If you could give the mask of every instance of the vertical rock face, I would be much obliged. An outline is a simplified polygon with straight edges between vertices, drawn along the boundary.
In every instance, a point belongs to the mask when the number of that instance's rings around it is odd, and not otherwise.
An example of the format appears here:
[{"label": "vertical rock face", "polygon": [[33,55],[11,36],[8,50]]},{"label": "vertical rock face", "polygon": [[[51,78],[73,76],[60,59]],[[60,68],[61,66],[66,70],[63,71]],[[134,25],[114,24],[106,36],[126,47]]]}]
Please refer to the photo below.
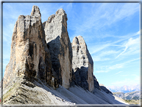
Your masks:
[{"label": "vertical rock face", "polygon": [[95,76],[93,74],[94,82],[94,88],[96,88],[100,90],[101,90],[100,86]]},{"label": "vertical rock face", "polygon": [[89,91],[93,91],[94,89],[94,85],[93,70],[93,61],[90,54],[88,50],[85,42],[82,36],[77,36],[79,37],[75,37],[73,40],[72,45],[73,56],[72,60],[73,76],[73,80],[75,83],[76,84],[84,88],[84,89],[88,89]]},{"label": "vertical rock face", "polygon": [[64,10],[63,9],[59,9],[56,13],[55,15],[51,15],[46,22],[43,23],[46,37],[45,38],[47,44],[50,51],[51,58],[52,64],[53,70],[54,68],[55,73],[57,76],[58,84],[62,84],[65,88],[69,88],[70,86],[71,77],[72,67],[72,50],[70,41],[67,30],[67,16]]},{"label": "vertical rock face", "polygon": [[38,78],[44,81],[49,82],[50,78],[51,80],[51,75],[52,65],[50,59],[50,54],[45,41],[45,36],[44,29],[42,25],[41,19],[41,15],[38,7],[37,6],[33,6],[33,8],[31,14],[26,16],[20,15],[17,20],[14,29],[12,39],[11,50],[11,54],[10,61],[6,68],[4,78],[4,82],[5,86],[9,84],[15,77],[19,77],[32,78]]}]

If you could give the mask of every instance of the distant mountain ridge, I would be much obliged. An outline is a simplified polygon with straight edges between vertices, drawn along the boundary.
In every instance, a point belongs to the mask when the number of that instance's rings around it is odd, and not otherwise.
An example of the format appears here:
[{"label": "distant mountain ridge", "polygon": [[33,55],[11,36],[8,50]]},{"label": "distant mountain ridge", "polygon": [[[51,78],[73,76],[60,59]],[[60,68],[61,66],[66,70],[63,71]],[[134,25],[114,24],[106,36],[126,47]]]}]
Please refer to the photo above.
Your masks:
[{"label": "distant mountain ridge", "polygon": [[132,92],[125,93],[121,92],[114,92],[113,94],[116,96],[125,100],[139,100],[140,98],[140,91],[136,91]]},{"label": "distant mountain ridge", "polygon": [[121,92],[125,93],[137,91],[140,91],[140,85],[138,84],[136,85],[134,85],[130,86],[126,85],[119,87],[115,86],[109,87],[107,87],[110,91],[115,92]]}]

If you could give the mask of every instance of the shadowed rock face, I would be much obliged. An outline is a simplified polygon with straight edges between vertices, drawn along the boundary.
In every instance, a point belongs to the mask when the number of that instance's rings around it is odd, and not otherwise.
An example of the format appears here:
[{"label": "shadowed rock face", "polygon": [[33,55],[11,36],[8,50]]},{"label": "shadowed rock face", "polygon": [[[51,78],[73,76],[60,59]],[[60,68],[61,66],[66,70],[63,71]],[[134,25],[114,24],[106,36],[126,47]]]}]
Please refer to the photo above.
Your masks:
[{"label": "shadowed rock face", "polygon": [[94,88],[96,88],[100,90],[101,90],[99,83],[94,75],[93,74],[94,82]]},{"label": "shadowed rock face", "polygon": [[89,89],[87,90],[92,91],[94,90],[94,86],[93,71],[93,61],[89,52],[87,48],[87,46],[82,36],[78,36],[79,37],[75,37],[73,40],[72,45],[73,56],[72,60],[73,76],[73,80],[75,83],[75,84],[79,85],[85,89]]},{"label": "shadowed rock face", "polygon": [[22,15],[19,16],[17,21],[16,22],[13,33],[12,38],[11,50],[11,54],[10,61],[6,68],[4,76],[4,86],[6,86],[14,80],[14,78],[19,77],[24,77],[29,79],[36,78],[40,79],[47,82],[51,79],[51,73],[52,65],[50,59],[50,54],[48,49],[46,45],[45,39],[45,35],[41,20],[41,15],[38,7],[37,6],[33,6],[33,8],[31,14],[26,16]]},{"label": "shadowed rock face", "polygon": [[107,93],[108,94],[112,94],[112,92],[103,85],[101,83],[100,88],[100,89]]},{"label": "shadowed rock face", "polygon": [[56,74],[58,78],[58,84],[62,84],[63,87],[68,88],[70,87],[71,76],[72,66],[72,50],[70,41],[67,30],[67,16],[64,10],[63,9],[59,9],[56,13],[55,15],[51,15],[46,22],[43,23],[46,37],[45,38],[47,44],[49,48],[51,57],[52,65],[53,68],[56,73]]}]

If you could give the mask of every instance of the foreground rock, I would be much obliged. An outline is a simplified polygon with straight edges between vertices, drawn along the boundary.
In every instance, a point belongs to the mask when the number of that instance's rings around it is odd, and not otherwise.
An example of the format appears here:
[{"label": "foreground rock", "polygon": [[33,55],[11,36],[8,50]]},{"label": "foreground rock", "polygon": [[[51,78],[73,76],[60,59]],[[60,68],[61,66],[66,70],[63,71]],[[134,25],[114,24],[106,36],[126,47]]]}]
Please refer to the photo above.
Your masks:
[{"label": "foreground rock", "polygon": [[45,35],[41,20],[41,15],[38,7],[37,6],[33,6],[33,8],[31,14],[26,16],[22,15],[19,16],[14,28],[12,39],[11,50],[10,61],[7,66],[5,71],[4,78],[4,87],[5,87],[11,84],[15,79],[17,77],[25,78],[30,79],[35,78],[40,79],[45,82],[50,82],[51,78],[51,74],[52,66],[50,59],[50,54],[48,49],[46,45],[45,39]]},{"label": "foreground rock", "polygon": [[[68,89],[65,88],[59,85],[59,86],[60,87],[55,90],[51,87],[47,85],[41,81],[36,81],[36,80],[32,82],[30,81],[24,80],[20,78],[16,78],[18,82],[13,85],[6,90],[4,90],[4,104],[26,104],[26,107],[28,103],[30,107],[31,105],[29,104],[41,104],[42,107],[44,105],[42,104],[57,106],[55,105],[62,106],[64,105],[69,106],[77,106],[74,104],[109,104],[112,106],[111,104],[125,104],[119,101],[118,101],[110,94],[108,94],[103,91],[101,91],[97,89],[93,90],[95,91],[95,94],[92,93],[88,91],[86,91],[82,88],[77,86],[71,87]],[[123,105],[125,106],[127,105]]]},{"label": "foreground rock", "polygon": [[89,91],[93,91],[94,89],[94,85],[93,70],[93,61],[89,52],[87,48],[87,46],[82,36],[77,36],[79,37],[75,37],[73,40],[72,45],[73,56],[72,60],[73,76],[73,80],[75,83],[75,84],[80,86],[84,88],[84,89],[88,89]]},{"label": "foreground rock", "polygon": [[72,66],[72,50],[70,41],[67,30],[67,16],[64,10],[63,9],[59,9],[56,13],[55,15],[51,15],[46,22],[43,23],[46,37],[46,42],[48,45],[50,52],[52,64],[52,66],[57,76],[58,84],[62,84],[63,87],[68,88],[70,87],[71,78]]}]

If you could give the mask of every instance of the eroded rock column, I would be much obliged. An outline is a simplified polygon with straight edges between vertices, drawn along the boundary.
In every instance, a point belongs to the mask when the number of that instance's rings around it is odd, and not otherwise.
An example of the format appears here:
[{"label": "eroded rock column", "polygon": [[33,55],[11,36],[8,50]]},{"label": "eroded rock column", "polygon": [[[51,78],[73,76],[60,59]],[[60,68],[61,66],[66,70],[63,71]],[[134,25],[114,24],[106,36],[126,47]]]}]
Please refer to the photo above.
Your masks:
[{"label": "eroded rock column", "polygon": [[45,38],[47,44],[50,51],[51,58],[52,64],[52,66],[55,72],[56,77],[57,75],[58,84],[62,84],[63,87],[68,88],[70,87],[71,76],[72,68],[72,50],[70,41],[67,30],[67,16],[64,10],[63,9],[59,9],[56,13],[55,15],[51,15],[46,22],[43,23],[46,37]]},{"label": "eroded rock column", "polygon": [[25,15],[20,15],[17,20],[15,25],[12,37],[11,52],[10,61],[6,68],[4,78],[4,82],[5,86],[7,85],[17,77],[25,77],[29,79],[33,78],[37,78],[47,82],[51,79],[51,73],[52,65],[50,59],[50,54],[45,41],[45,35],[43,26],[41,20],[41,16],[39,8],[37,6],[33,6],[32,10],[31,15],[23,16]]},{"label": "eroded rock column", "polygon": [[87,46],[82,36],[77,36],[79,37],[75,37],[73,40],[72,45],[73,56],[72,60],[73,76],[73,80],[75,83],[75,84],[80,86],[84,88],[84,89],[88,89],[89,91],[93,91],[94,89],[94,85],[93,70],[93,61],[91,56],[87,48]]}]

